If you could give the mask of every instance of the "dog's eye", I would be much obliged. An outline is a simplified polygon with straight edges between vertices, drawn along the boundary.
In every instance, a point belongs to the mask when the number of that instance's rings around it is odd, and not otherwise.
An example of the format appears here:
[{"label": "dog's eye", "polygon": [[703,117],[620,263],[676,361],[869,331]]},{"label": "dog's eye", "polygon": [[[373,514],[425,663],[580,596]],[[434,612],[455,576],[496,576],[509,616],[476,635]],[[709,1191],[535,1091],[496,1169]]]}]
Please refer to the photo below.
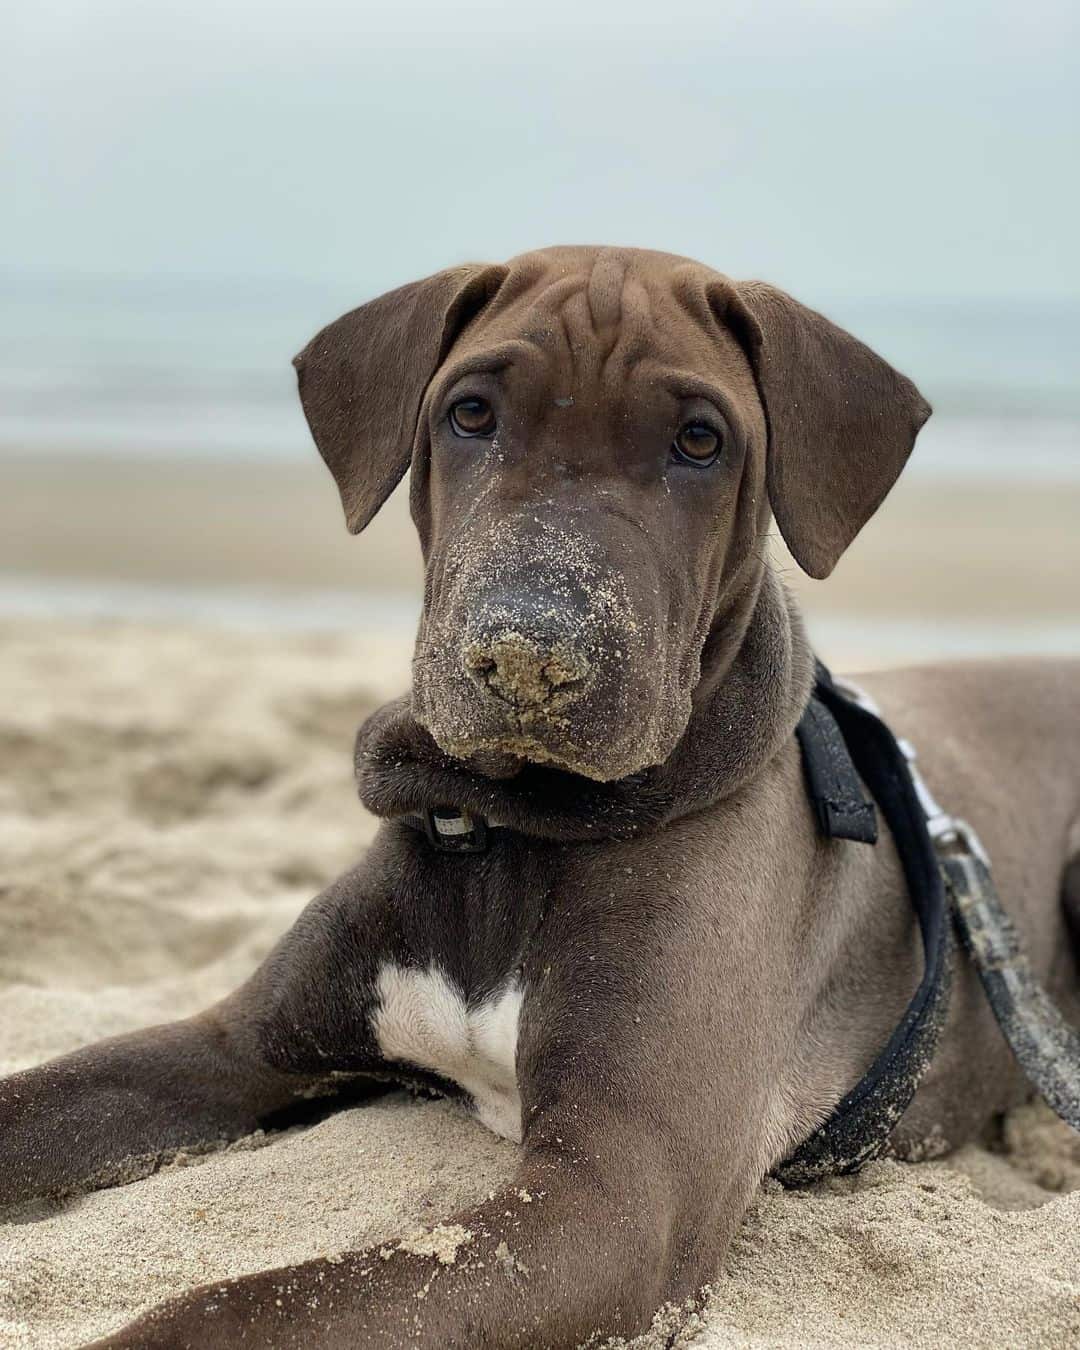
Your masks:
[{"label": "dog's eye", "polygon": [[716,430],[702,422],[692,422],[683,426],[678,432],[672,445],[673,453],[679,458],[699,466],[706,466],[714,462],[718,457],[722,448],[722,439]]},{"label": "dog's eye", "polygon": [[494,412],[490,404],[482,398],[470,397],[458,401],[451,407],[449,417],[451,428],[457,436],[468,438],[489,437],[494,433],[496,424]]}]

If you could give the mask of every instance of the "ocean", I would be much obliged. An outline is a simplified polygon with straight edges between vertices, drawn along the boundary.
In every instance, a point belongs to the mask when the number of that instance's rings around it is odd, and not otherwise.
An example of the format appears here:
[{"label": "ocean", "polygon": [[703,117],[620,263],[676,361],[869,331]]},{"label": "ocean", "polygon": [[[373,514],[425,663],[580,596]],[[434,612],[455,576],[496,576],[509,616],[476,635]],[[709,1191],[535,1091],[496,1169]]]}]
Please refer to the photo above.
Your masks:
[{"label": "ocean", "polygon": [[[312,452],[296,396],[290,358],[321,325],[390,282],[375,279],[363,290],[290,280],[126,279],[0,273],[0,451],[20,451],[299,458]],[[816,298],[814,303],[913,377],[936,408],[907,472],[955,476],[973,474],[1007,480],[1075,480],[1080,474],[1080,301],[1030,303],[934,298]]]}]

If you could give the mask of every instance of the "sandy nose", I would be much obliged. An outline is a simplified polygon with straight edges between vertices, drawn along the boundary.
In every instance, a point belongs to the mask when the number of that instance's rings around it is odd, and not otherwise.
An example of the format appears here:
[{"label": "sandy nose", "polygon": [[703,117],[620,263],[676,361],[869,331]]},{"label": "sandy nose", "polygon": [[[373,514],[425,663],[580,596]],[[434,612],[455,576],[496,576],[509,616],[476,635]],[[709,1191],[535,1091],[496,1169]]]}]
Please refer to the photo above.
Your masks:
[{"label": "sandy nose", "polygon": [[565,642],[548,643],[512,629],[504,629],[496,634],[474,640],[467,644],[464,654],[465,669],[476,683],[488,689],[504,702],[519,709],[540,709],[557,703],[561,706],[578,696],[589,669],[588,659]]}]

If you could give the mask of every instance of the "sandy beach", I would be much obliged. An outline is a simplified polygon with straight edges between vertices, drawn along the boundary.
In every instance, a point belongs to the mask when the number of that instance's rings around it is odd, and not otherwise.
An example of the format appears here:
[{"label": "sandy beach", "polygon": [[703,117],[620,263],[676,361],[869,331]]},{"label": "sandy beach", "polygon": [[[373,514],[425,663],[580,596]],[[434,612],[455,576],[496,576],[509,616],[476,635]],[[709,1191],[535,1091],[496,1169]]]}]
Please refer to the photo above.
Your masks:
[{"label": "sandy beach", "polygon": [[[665,549],[655,584],[627,557],[627,577],[563,585],[554,558],[607,556],[538,508],[520,521],[551,561],[538,623],[590,586],[604,613],[550,649],[485,626],[465,577],[482,550],[462,544],[438,572],[464,601],[427,645],[433,679],[465,680],[445,641],[464,631],[468,670],[563,720],[568,739],[603,748],[648,720],[626,690],[671,668],[652,613],[692,622],[699,547],[772,497],[810,566],[863,515],[921,428],[901,477],[824,582],[803,575],[777,532],[725,545],[767,555],[802,608],[814,654],[838,674],[970,657],[1080,656],[1080,209],[1076,8],[1055,0],[1017,4],[594,3],[361,5],[119,0],[108,4],[21,4],[4,29],[4,228],[0,251],[0,1078],[110,1036],[196,1014],[245,982],[316,895],[360,858],[379,828],[358,802],[352,756],[357,725],[407,688],[426,579],[404,479],[361,536],[350,536],[319,436],[354,510],[428,416],[450,423],[433,441],[473,500],[436,482],[431,506],[488,526],[486,610],[502,629],[501,599],[546,567],[484,513],[501,483],[522,501],[557,475],[577,522],[595,501],[655,492],[657,526],[628,507],[614,535]],[[661,1310],[638,1350],[1080,1350],[1080,1137],[1033,1100],[952,1155],[910,1164],[888,1159],[798,1192],[765,1179],[712,1283],[693,1307]],[[513,1176],[519,1146],[484,1129],[459,1103],[389,1087],[341,1110],[165,1160],[128,1184],[0,1208],[0,1350],[80,1350],[162,1301],[209,1282],[422,1235]],[[699,1000],[727,1051],[729,1084],[762,1037],[757,1023]],[[764,699],[726,737],[715,768],[736,771],[767,733]],[[960,717],[935,735],[975,802],[981,764]],[[749,847],[732,872],[770,895],[785,889],[782,850]],[[657,476],[698,422],[716,436],[716,454]],[[993,787],[1038,804],[1051,792],[1011,760]],[[595,1279],[576,1255],[559,1295],[586,1308]],[[635,921],[596,955],[632,961],[649,934]],[[528,1278],[528,1265],[498,1243],[482,1278]],[[507,1082],[511,1019],[481,1022]],[[886,710],[929,767],[935,734]],[[996,869],[1024,878],[1037,861],[1004,840]],[[651,883],[612,872],[609,912]],[[829,1082],[831,1049],[801,1037],[822,1063],[791,1083]],[[602,663],[591,654],[618,608],[628,620]],[[622,1074],[588,1076],[616,1116]],[[830,1022],[849,1005],[830,979],[818,991]],[[884,991],[866,977],[853,983],[863,1016]],[[766,1142],[784,1122],[769,1111],[746,1117]],[[645,1228],[613,1208],[612,1243]],[[470,718],[449,708],[446,720],[463,754]],[[72,1092],[70,1115],[92,1139],[85,1095]],[[665,1250],[690,1271],[684,1222]],[[491,402],[468,436],[458,405]],[[766,455],[764,487],[736,465]],[[567,924],[576,949],[590,934],[581,915]],[[571,1011],[591,1024],[584,982]]]},{"label": "sandy beach", "polygon": [[[317,463],[10,454],[0,462],[0,1072],[15,1070],[99,1037],[194,1011],[240,983],[309,899],[361,851],[375,827],[356,802],[349,761],[353,729],[374,706],[405,687],[422,571],[403,491],[360,539],[345,534],[333,485]],[[887,1162],[801,1194],[766,1183],[708,1299],[681,1335],[694,1346],[1064,1346],[1080,1336],[1080,1141],[1036,1106],[1007,1121],[1000,1144],[916,1167]],[[302,1129],[244,1140],[223,1152],[186,1158],[133,1185],[0,1215],[0,1347],[75,1348],[166,1296],[200,1282],[392,1238],[483,1196],[513,1170],[515,1149],[472,1123],[456,1105],[395,1094]],[[803,600],[820,652],[840,669],[986,650],[1080,650],[1080,484],[978,485],[912,477],[902,483],[826,585],[806,582],[778,547],[777,561]],[[662,1323],[648,1343],[667,1343]]]},{"label": "sandy beach", "polygon": [[[314,893],[361,850],[374,829],[353,798],[348,747],[354,724],[406,678],[408,639],[347,633],[271,634],[143,622],[10,619],[0,622],[0,743],[5,771],[0,781],[0,1072],[12,1071],[101,1036],[194,1011],[239,983]],[[971,1147],[938,1164],[873,1164],[858,1177],[792,1193],[766,1182],[706,1303],[682,1335],[701,1349],[737,1346],[1064,1346],[1080,1338],[1080,1140],[1035,1106],[1011,1118],[995,1151]],[[60,1350],[116,1327],[149,1304],[200,1282],[392,1238],[484,1195],[513,1170],[515,1149],[471,1121],[458,1106],[395,1094],[305,1128],[249,1139],[210,1155],[182,1158],[150,1179],[57,1203],[32,1203],[0,1219],[0,1346]],[[665,1344],[662,1326],[647,1343]]]},{"label": "sandy beach", "polygon": [[[105,457],[77,453],[0,451],[0,575],[104,586],[134,581],[142,585],[275,589],[282,595],[361,592],[418,602],[422,581],[420,552],[408,513],[407,488],[400,487],[361,537],[347,535],[333,483],[314,452],[295,460],[211,460],[197,456]],[[1080,647],[1080,477],[1025,482],[931,477],[913,471],[901,480],[825,584],[806,580],[775,540],[787,581],[796,589],[812,621],[858,624],[863,638],[844,660],[877,660],[880,652],[866,634],[866,624],[938,626],[943,645],[984,629],[988,650],[1019,644],[1035,650],[1069,639]]]}]

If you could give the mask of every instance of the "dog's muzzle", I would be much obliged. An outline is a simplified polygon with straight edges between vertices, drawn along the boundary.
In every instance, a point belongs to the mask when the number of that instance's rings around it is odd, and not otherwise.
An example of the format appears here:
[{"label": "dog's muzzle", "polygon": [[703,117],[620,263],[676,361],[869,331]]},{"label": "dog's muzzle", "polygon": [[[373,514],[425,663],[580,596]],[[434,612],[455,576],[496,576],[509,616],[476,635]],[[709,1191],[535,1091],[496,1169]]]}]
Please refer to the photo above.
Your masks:
[{"label": "dog's muzzle", "polygon": [[519,631],[512,627],[503,627],[467,641],[462,656],[464,669],[475,684],[518,713],[556,711],[576,701],[586,689],[591,664],[587,656],[568,641]]},{"label": "dog's muzzle", "polygon": [[661,648],[662,616],[656,612],[657,584],[633,550],[636,534],[613,562],[620,538],[615,520],[610,539],[570,528],[565,521],[531,513],[528,520],[499,521],[497,550],[483,531],[479,548],[476,526],[452,543],[439,563],[421,622],[414,665],[413,706],[416,717],[447,755],[474,763],[479,755],[548,766],[607,782],[662,761],[682,732],[689,715],[689,693],[673,684],[679,669]]}]

